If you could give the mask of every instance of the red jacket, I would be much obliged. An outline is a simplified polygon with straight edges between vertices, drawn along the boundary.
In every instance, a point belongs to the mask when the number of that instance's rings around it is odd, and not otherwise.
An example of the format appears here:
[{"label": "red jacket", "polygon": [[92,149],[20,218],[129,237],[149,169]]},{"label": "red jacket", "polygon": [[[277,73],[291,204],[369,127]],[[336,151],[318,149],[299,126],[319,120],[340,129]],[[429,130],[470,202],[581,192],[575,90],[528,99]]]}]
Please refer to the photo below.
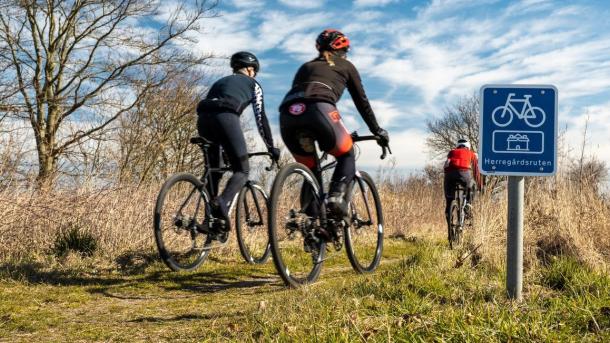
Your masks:
[{"label": "red jacket", "polygon": [[464,147],[460,147],[452,150],[448,153],[444,168],[445,172],[449,172],[459,170],[472,170],[475,181],[480,189],[481,187],[481,178],[478,167],[478,159],[477,154],[469,149]]}]

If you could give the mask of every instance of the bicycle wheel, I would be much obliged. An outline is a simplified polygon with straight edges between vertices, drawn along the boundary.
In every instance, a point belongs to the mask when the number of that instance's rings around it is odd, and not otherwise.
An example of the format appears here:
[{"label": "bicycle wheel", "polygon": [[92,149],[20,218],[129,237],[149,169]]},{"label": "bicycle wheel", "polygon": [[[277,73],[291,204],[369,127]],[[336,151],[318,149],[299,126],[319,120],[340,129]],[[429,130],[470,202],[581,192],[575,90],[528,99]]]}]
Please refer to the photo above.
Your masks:
[{"label": "bicycle wheel", "polygon": [[158,196],[154,212],[154,230],[157,247],[161,258],[168,267],[175,271],[190,271],[195,269],[205,260],[209,251],[204,248],[207,236],[197,230],[198,224],[201,228],[206,225],[206,214],[209,197],[200,180],[192,174],[186,173],[180,173],[172,176],[163,184]]},{"label": "bicycle wheel", "polygon": [[544,111],[539,107],[532,107],[531,110],[526,113],[524,119],[525,121],[530,127],[535,128],[540,126],[544,123],[546,119],[546,115]]},{"label": "bicycle wheel", "polygon": [[354,270],[360,273],[366,273],[374,271],[380,263],[383,247],[383,218],[381,202],[375,185],[370,175],[364,172],[359,172],[360,176],[355,177],[350,194],[349,211],[349,226],[345,228],[345,239],[347,256]]},{"label": "bicycle wheel", "polygon": [[461,244],[462,236],[462,229],[460,223],[460,207],[458,195],[452,200],[450,206],[450,213],[449,236],[449,245],[450,249],[456,248]]},{"label": "bicycle wheel", "polygon": [[319,276],[326,251],[326,243],[315,234],[319,215],[324,209],[319,197],[319,185],[311,171],[301,163],[293,163],[282,168],[276,177],[273,184],[269,206],[269,235],[274,264],[281,277],[287,286],[295,287],[314,282]]},{"label": "bicycle wheel", "polygon": [[238,197],[236,207],[236,231],[237,239],[240,251],[246,262],[253,264],[261,264],[266,262],[270,255],[270,247],[267,226],[268,212],[268,197],[263,188],[258,184],[254,182],[249,182],[241,191]]},{"label": "bicycle wheel", "polygon": [[498,106],[492,113],[492,119],[493,123],[500,127],[504,127],[508,125],[512,122],[513,118],[513,113],[511,109],[506,106]]}]

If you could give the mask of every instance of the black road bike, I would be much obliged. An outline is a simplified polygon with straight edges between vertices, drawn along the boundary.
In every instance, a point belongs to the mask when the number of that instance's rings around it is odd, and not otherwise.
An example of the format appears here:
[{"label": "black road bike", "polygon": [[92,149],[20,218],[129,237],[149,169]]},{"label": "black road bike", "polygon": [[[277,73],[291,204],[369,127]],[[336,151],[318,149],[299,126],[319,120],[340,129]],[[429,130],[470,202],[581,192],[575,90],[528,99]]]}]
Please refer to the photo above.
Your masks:
[{"label": "black road bike", "polygon": [[[463,233],[465,228],[472,226],[472,209],[467,200],[467,188],[462,184],[456,183],[454,190],[454,195],[450,205],[448,225],[448,235],[449,247],[452,249],[461,245],[463,240]],[[471,209],[467,212],[467,205]]]},{"label": "black road bike", "polygon": [[[285,284],[291,288],[314,282],[319,276],[327,251],[327,243],[331,243],[338,252],[345,243],[348,258],[354,270],[359,273],[366,273],[374,271],[380,263],[383,247],[383,222],[382,206],[377,189],[371,176],[365,172],[359,170],[347,190],[349,204],[347,216],[341,219],[333,218],[327,212],[325,201],[326,196],[321,177],[323,171],[330,169],[336,165],[336,160],[323,166],[319,163],[325,160],[327,153],[320,157],[316,148],[315,158],[317,168],[313,172],[303,164],[291,163],[281,168],[273,183],[269,207],[269,235],[274,264]],[[353,132],[353,142],[372,140],[379,141],[378,136],[359,136]],[[390,147],[383,147],[381,159],[385,158]]]},{"label": "black road bike", "polygon": [[[168,178],[163,185],[158,195],[154,212],[154,230],[157,247],[161,258],[168,267],[175,271],[191,271],[200,266],[213,248],[223,245],[228,238],[228,233],[219,233],[220,220],[211,215],[210,201],[217,195],[209,192],[206,186],[212,182],[212,172],[231,171],[230,167],[212,168],[208,161],[208,150],[213,143],[202,137],[193,137],[190,142],[199,146],[203,151],[205,162],[203,176],[198,177],[190,173],[177,173]],[[237,239],[240,251],[245,261],[254,264],[265,263],[270,255],[270,246],[266,228],[268,201],[268,195],[259,183],[249,180],[231,204],[236,207],[235,224]],[[256,156],[272,156],[267,151],[248,154],[249,158]]]}]

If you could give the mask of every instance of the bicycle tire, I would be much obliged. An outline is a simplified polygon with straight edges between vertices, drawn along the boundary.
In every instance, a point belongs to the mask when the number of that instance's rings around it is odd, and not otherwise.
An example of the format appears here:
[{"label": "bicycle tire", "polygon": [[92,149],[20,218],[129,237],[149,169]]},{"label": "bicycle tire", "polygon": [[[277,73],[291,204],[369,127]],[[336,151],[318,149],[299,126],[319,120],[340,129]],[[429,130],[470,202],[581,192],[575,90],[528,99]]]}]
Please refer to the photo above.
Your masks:
[{"label": "bicycle tire", "polygon": [[459,220],[458,217],[458,208],[457,201],[453,200],[452,199],[450,206],[450,218],[448,227],[449,233],[449,248],[452,249],[456,247],[457,245],[457,236],[456,238],[457,232],[456,221]]},{"label": "bicycle tire", "polygon": [[237,199],[235,216],[236,230],[236,235],[241,255],[247,263],[254,264],[262,264],[267,261],[271,253],[268,231],[266,227],[268,216],[268,196],[261,185],[255,182],[250,181],[242,188]]},{"label": "bicycle tire", "polygon": [[[528,117],[527,112],[524,118],[524,120],[527,124],[529,126],[533,128],[541,127],[540,126],[544,123],[546,119],[546,115],[543,109],[539,107],[531,107],[530,111],[529,112],[531,111],[533,118]],[[537,112],[540,114],[536,115],[536,113]]]},{"label": "bicycle tire", "polygon": [[450,249],[454,249],[460,245],[462,240],[462,231],[460,227],[460,209],[461,205],[460,203],[462,194],[458,189],[454,194],[454,198],[450,204],[450,210],[449,233],[449,243]]},{"label": "bicycle tire", "polygon": [[[492,113],[492,120],[494,124],[500,127],[504,127],[509,125],[512,121],[514,116],[513,112],[509,107],[505,106],[500,106],[496,108],[495,108]],[[497,120],[503,117],[495,118],[498,116],[495,114],[502,112],[506,114],[505,112],[508,112],[508,120]]]},{"label": "bicycle tire", "polygon": [[[280,276],[286,285],[290,287],[297,287],[315,282],[320,274],[326,251],[326,241],[320,240],[313,244],[308,244],[303,232],[312,232],[315,221],[303,224],[310,218],[300,204],[302,195],[301,190],[303,184],[309,184],[309,196],[313,196],[312,201],[320,204],[320,213],[325,210],[323,204],[319,198],[319,185],[312,172],[305,166],[299,163],[292,163],[281,168],[274,181],[269,202],[269,236],[274,264]],[[303,222],[299,222],[298,229],[288,228],[292,221],[296,222],[299,218],[303,218]],[[299,199],[298,204],[291,200],[296,194]],[[313,247],[310,252],[305,251],[307,246]],[[285,193],[290,198],[286,200],[282,197]]]},{"label": "bicycle tire", "polygon": [[[203,224],[207,220],[209,196],[202,183],[197,177],[189,173],[177,173],[168,178],[161,188],[156,201],[153,224],[156,244],[161,258],[166,265],[173,271],[191,271],[202,265],[210,250],[203,249],[207,235],[198,232],[195,226],[198,220]],[[183,249],[174,249],[173,243],[185,243],[186,248],[190,243],[190,247]],[[172,214],[170,206],[181,203],[180,211]],[[188,204],[190,214],[184,215],[182,211]],[[189,193],[186,199],[180,200],[183,195]],[[172,224],[168,223],[166,219],[172,219]],[[193,197],[195,208],[190,202]],[[164,214],[168,214],[170,218],[165,218]],[[181,242],[174,241],[178,238]],[[175,239],[170,239],[175,235]],[[190,211],[194,209],[194,213]]]},{"label": "bicycle tire", "polygon": [[[349,192],[349,224],[345,229],[345,236],[346,252],[351,265],[356,272],[361,273],[369,273],[374,271],[378,266],[381,260],[383,248],[384,225],[382,207],[378,192],[373,180],[369,174],[364,172],[359,172],[360,176],[356,176]],[[373,200],[375,214],[371,213],[373,209],[369,200]],[[367,213],[363,218],[359,218],[359,214],[362,214],[363,210]],[[367,199],[367,187],[372,199]]]}]

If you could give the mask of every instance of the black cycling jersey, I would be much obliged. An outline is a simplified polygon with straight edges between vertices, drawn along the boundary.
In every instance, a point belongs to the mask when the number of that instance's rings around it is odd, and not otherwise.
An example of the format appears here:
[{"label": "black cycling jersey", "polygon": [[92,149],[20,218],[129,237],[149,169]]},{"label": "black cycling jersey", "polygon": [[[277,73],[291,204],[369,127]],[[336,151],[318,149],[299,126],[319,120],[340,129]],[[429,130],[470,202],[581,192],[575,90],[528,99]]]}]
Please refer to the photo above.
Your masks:
[{"label": "black cycling jersey", "polygon": [[210,89],[205,99],[198,104],[197,113],[214,112],[225,112],[229,111],[240,115],[247,106],[252,104],[254,114],[257,127],[268,149],[273,147],[273,141],[266,114],[265,115],[263,92],[261,87],[255,79],[245,75],[236,73],[232,75],[224,77],[214,83]]},{"label": "black cycling jersey", "polygon": [[336,57],[333,61],[334,65],[331,66],[323,57],[319,57],[302,65],[295,76],[293,81],[292,88],[287,94],[281,104],[280,110],[293,103],[300,101],[319,101],[328,102],[335,105],[342,95],[346,86],[358,111],[369,128],[374,134],[379,130],[379,126],[364,90],[359,73],[351,62],[343,58]]}]

